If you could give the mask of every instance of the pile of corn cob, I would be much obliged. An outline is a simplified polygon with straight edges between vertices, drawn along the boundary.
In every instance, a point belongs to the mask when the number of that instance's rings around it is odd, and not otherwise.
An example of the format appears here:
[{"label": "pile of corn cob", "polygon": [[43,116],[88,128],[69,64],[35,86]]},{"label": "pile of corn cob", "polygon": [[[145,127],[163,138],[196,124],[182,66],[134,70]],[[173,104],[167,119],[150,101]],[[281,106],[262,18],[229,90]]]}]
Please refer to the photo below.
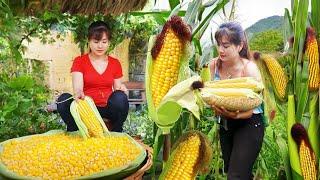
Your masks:
[{"label": "pile of corn cob", "polygon": [[136,145],[127,135],[119,136],[107,136],[99,138],[91,138],[84,140],[78,135],[68,135],[64,133],[59,134],[43,135],[37,135],[18,140],[11,140],[0,147],[1,152],[0,157],[1,163],[10,171],[20,176],[44,179],[75,179],[82,176],[86,176],[101,172],[111,170],[115,168],[127,167],[142,153],[144,153],[142,148]]},{"label": "pile of corn cob", "polygon": [[225,108],[230,111],[246,111],[254,108],[258,106],[262,103],[262,98],[257,94],[263,90],[263,84],[255,80],[251,77],[240,77],[242,78],[229,79],[225,80],[213,81],[209,81],[204,83],[204,87],[201,88],[201,97],[207,104]]}]

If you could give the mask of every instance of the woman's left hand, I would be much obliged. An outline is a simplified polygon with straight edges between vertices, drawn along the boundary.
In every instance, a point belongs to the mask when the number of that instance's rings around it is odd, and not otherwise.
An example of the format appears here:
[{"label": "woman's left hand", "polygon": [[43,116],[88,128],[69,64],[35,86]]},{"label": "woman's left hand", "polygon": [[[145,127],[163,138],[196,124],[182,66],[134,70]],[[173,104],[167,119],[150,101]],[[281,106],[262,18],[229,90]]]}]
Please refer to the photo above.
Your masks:
[{"label": "woman's left hand", "polygon": [[216,114],[216,115],[220,115],[230,118],[235,119],[239,119],[239,115],[240,111],[239,110],[235,111],[229,111],[222,106],[220,107],[213,105],[212,104],[212,108],[215,110]]}]

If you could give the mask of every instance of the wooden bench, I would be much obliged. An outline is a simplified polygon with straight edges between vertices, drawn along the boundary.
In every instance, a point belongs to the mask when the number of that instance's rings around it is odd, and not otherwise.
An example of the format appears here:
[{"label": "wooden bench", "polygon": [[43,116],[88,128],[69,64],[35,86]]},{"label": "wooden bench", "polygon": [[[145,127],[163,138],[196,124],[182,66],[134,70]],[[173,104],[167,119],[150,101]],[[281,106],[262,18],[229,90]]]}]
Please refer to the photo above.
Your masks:
[{"label": "wooden bench", "polygon": [[138,106],[146,103],[145,87],[144,82],[136,81],[126,81],[128,82],[124,82],[124,83],[127,88],[129,93],[129,97],[128,98],[129,104]]}]

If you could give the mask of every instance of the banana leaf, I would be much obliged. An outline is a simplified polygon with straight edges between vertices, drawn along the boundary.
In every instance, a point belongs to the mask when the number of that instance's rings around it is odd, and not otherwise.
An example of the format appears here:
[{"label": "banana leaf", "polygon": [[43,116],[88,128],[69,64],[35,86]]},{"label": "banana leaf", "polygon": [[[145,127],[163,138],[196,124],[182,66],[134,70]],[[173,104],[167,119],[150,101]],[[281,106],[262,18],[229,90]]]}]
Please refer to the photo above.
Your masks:
[{"label": "banana leaf", "polygon": [[[136,142],[133,138],[126,134],[125,133],[111,132],[111,136],[125,136],[129,138],[137,147],[141,149],[141,152],[137,158],[129,164],[122,167],[114,168],[96,173],[92,174],[93,175],[82,176],[76,179],[95,179],[99,178],[112,179],[121,179],[128,176],[136,171],[140,168],[140,166],[144,161],[146,157],[146,152],[141,145]],[[61,134],[66,134],[72,136],[78,136],[80,135],[79,131],[71,132],[67,132],[63,130],[52,130],[45,133],[21,137],[8,140],[1,143],[0,144],[0,155],[3,151],[4,145],[13,141],[25,140],[26,139],[37,136],[43,136]],[[11,171],[0,161],[0,175],[4,176],[5,178],[12,179],[31,180],[38,179],[40,178],[28,177],[19,175]],[[110,135],[108,134],[104,134],[108,136]]]},{"label": "banana leaf", "polygon": [[186,78],[190,77],[190,70],[188,66],[189,55],[190,51],[190,45],[186,45],[181,61],[178,80],[178,84],[171,88],[168,92],[163,98],[158,107],[155,107],[153,101],[151,91],[151,76],[153,69],[153,65],[151,53],[151,49],[155,41],[154,36],[150,38],[147,58],[146,65],[146,95],[148,104],[149,116],[157,125],[162,130],[163,134],[168,134],[175,123],[179,118],[182,112],[182,109],[185,108],[194,114],[195,117],[199,119],[200,117],[199,113],[199,109],[196,103],[196,99],[193,93],[190,88],[191,84],[195,81],[200,79],[200,76],[195,76],[188,79]]},{"label": "banana leaf", "polygon": [[293,95],[289,95],[288,98],[288,102],[287,121],[287,127],[288,147],[290,160],[290,164],[292,169],[292,177],[294,180],[298,180],[303,179],[300,165],[298,149],[297,145],[293,139],[291,135],[291,129],[292,127],[295,123],[295,106],[294,97]]}]

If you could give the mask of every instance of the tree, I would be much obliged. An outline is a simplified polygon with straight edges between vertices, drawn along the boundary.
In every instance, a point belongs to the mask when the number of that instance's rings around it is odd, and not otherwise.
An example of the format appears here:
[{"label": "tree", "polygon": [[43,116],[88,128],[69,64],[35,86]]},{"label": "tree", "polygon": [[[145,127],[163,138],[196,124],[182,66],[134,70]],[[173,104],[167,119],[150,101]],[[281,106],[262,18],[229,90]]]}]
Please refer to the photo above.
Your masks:
[{"label": "tree", "polygon": [[266,31],[260,32],[254,35],[250,40],[250,48],[251,50],[263,52],[268,53],[279,51],[282,51],[284,46],[281,32],[278,30],[268,30]]}]

